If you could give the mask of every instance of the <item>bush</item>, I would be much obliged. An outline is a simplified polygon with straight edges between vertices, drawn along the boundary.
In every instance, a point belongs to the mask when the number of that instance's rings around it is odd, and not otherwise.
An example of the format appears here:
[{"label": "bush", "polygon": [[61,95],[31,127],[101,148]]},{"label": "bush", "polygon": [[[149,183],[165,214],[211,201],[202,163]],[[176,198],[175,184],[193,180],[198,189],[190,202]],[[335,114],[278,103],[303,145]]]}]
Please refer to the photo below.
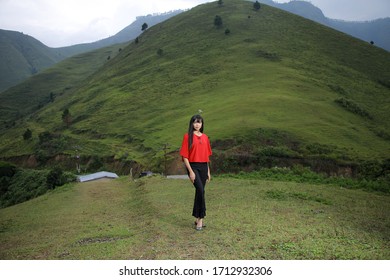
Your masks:
[{"label": "bush", "polygon": [[336,99],[335,102],[347,110],[353,113],[369,119],[372,119],[372,117],[368,112],[363,109],[359,107],[359,105],[350,100],[347,99],[343,97],[343,98]]},{"label": "bush", "polygon": [[43,170],[37,170],[19,169],[14,175],[8,183],[8,188],[5,194],[1,197],[0,206],[3,207],[7,207],[19,203],[23,202],[43,194],[47,192],[46,182],[47,171]]},{"label": "bush", "polygon": [[7,177],[5,176],[0,178],[1,195],[0,196],[0,208],[6,207],[29,200],[44,194],[50,189],[52,189],[60,185],[76,180],[76,176],[74,174],[67,172],[63,172],[60,168],[55,168],[50,171],[46,170],[18,169],[12,177]]},{"label": "bush", "polygon": [[46,180],[46,184],[49,189],[55,189],[55,187],[63,185],[62,178],[63,172],[61,168],[57,167],[56,167],[50,171],[47,176]]},{"label": "bush", "polygon": [[363,189],[369,191],[375,191],[390,194],[390,172],[383,176],[373,179],[365,178],[357,179],[338,177],[329,177],[314,172],[307,168],[298,165],[291,168],[280,168],[276,167],[272,168],[264,168],[258,171],[248,172],[240,172],[236,174],[230,174],[216,175],[222,177],[257,180],[255,179],[264,180],[289,181],[301,183],[320,184],[326,184],[335,185],[349,189]]},{"label": "bush", "polygon": [[6,162],[0,162],[0,178],[3,177],[12,177],[16,172],[16,166]]},{"label": "bush", "polygon": [[23,139],[26,140],[28,140],[32,138],[32,131],[29,129],[28,129],[24,132],[23,137]]},{"label": "bush", "polygon": [[214,24],[217,28],[218,27],[222,26],[223,22],[222,23],[222,18],[220,16],[216,15],[214,19]]},{"label": "bush", "polygon": [[260,3],[257,1],[253,4],[253,6],[256,11],[260,9],[261,7]]}]

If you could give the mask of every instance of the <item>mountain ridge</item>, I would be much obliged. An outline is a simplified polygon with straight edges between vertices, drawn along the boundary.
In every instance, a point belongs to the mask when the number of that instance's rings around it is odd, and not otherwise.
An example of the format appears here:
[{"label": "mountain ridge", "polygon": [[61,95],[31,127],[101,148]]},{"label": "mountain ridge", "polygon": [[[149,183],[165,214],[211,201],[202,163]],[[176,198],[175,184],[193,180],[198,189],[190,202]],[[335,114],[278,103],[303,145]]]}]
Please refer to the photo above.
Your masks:
[{"label": "mountain ridge", "polygon": [[260,0],[259,2],[267,4],[271,6],[279,8],[322,24],[360,39],[364,41],[374,43],[375,45],[384,49],[390,52],[390,17],[376,19],[364,21],[348,21],[337,19],[333,19],[325,16],[320,8],[307,1],[299,1],[297,0],[286,3],[277,3],[271,0]]},{"label": "mountain ridge", "polygon": [[[134,39],[142,33],[140,27],[146,20],[150,27],[173,16],[183,12],[183,10],[176,10],[170,12],[154,15],[138,16],[135,21],[114,35],[107,38],[90,43],[78,44],[70,46],[56,48],[42,47],[42,65],[32,65],[26,64],[22,57],[22,62],[10,61],[10,57],[17,57],[21,55],[20,52],[15,52],[9,49],[2,43],[2,50],[0,53],[0,71],[0,92],[20,82],[34,74],[70,56],[115,44],[127,42]],[[277,3],[270,0],[259,0],[261,2],[307,18],[343,32],[367,42],[371,42],[377,46],[390,51],[390,18],[379,19],[367,22],[354,22],[335,20],[325,17],[321,10],[309,2],[303,1],[292,1],[288,3]],[[55,56],[47,62],[46,56]],[[6,32],[17,32],[11,30]],[[5,35],[0,35],[0,39]],[[34,54],[38,57],[40,55]]]},{"label": "mountain ridge", "polygon": [[[52,48],[45,45],[36,39],[20,32],[0,29],[0,92],[5,90],[19,83],[29,77],[50,67],[66,58],[82,53],[117,44],[121,44],[133,40],[142,33],[141,28],[142,24],[147,20],[150,27],[181,12],[181,10],[160,14],[150,15],[137,17],[135,21],[114,35],[107,38],[90,43],[78,44],[64,47]],[[29,61],[28,57],[26,57],[26,53],[20,50],[28,48],[34,57],[34,61]],[[14,57],[20,57],[20,59],[11,59]]]}]

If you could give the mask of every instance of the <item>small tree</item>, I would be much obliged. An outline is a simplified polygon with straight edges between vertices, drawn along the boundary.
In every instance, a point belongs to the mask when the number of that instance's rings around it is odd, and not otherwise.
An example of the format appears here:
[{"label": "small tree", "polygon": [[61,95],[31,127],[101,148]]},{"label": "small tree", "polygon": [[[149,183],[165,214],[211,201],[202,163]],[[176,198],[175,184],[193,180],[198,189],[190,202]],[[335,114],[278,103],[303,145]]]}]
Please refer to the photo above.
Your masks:
[{"label": "small tree", "polygon": [[147,29],[148,28],[148,24],[146,23],[145,22],[142,26],[141,30],[143,31]]},{"label": "small tree", "polygon": [[163,54],[163,49],[159,48],[157,51],[157,55],[160,56],[164,55]]},{"label": "small tree", "polygon": [[26,130],[23,135],[23,139],[25,140],[28,140],[32,138],[32,131],[30,129],[26,129]]},{"label": "small tree", "polygon": [[223,23],[222,20],[222,18],[220,16],[216,15],[214,21],[214,25],[217,27],[221,27]]},{"label": "small tree", "polygon": [[228,29],[225,29],[225,35],[229,35],[230,33],[230,29],[226,28]]},{"label": "small tree", "polygon": [[63,185],[62,178],[63,172],[61,168],[57,167],[53,168],[48,174],[46,178],[46,183],[48,188],[51,189],[55,189],[57,185],[58,186],[59,186]]},{"label": "small tree", "polygon": [[71,115],[69,109],[65,109],[63,112],[62,117],[63,122],[65,123],[67,127],[69,127],[71,123],[72,120]]},{"label": "small tree", "polygon": [[253,6],[256,11],[260,9],[261,6],[259,2],[257,0],[253,5]]},{"label": "small tree", "polygon": [[218,0],[218,5],[221,6],[223,5],[223,0]]}]

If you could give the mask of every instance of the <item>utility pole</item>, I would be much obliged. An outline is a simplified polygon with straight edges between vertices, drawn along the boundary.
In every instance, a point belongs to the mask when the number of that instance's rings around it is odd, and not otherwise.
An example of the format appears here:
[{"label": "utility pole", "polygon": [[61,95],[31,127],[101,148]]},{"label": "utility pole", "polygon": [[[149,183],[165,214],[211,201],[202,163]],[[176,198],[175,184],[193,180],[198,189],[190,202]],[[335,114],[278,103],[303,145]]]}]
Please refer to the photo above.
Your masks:
[{"label": "utility pole", "polygon": [[169,144],[168,145],[167,143],[163,145],[164,155],[164,175],[167,176],[167,151]]},{"label": "utility pole", "polygon": [[80,147],[78,146],[73,147],[75,148],[75,153],[76,165],[76,169],[78,173],[79,175],[81,171],[80,162],[80,156],[79,151]]}]

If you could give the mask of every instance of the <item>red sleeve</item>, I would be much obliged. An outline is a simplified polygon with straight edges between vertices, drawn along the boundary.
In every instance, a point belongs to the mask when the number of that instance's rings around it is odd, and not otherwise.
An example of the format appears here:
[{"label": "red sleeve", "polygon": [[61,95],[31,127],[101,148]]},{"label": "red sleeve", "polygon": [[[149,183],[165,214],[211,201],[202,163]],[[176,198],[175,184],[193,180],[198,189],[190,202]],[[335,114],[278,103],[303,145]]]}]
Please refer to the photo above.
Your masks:
[{"label": "red sleeve", "polygon": [[208,137],[208,153],[210,157],[212,154],[212,152],[210,142]]},{"label": "red sleeve", "polygon": [[188,141],[188,134],[186,133],[183,138],[182,145],[180,151],[180,155],[185,158],[189,158]]}]

